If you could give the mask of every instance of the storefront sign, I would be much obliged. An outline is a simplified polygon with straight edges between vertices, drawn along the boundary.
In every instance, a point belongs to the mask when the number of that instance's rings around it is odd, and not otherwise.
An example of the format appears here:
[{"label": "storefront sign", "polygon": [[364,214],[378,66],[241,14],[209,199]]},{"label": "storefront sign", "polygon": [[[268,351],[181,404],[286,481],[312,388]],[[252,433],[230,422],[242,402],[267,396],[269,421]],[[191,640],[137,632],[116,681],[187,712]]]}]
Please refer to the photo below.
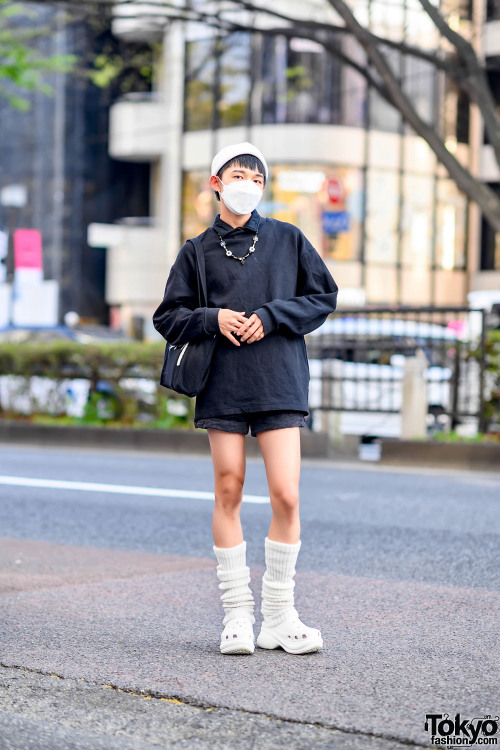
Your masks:
[{"label": "storefront sign", "polygon": [[328,178],[326,189],[331,204],[338,204],[342,202],[344,198],[344,190],[343,185],[340,179],[336,177]]},{"label": "storefront sign", "polygon": [[325,175],[323,172],[314,170],[283,170],[278,173],[277,180],[278,189],[284,191],[304,193],[317,193],[321,188],[325,180]]},{"label": "storefront sign", "polygon": [[349,231],[349,214],[346,212],[324,212],[322,218],[322,223],[324,234],[332,235],[336,235],[340,233]]}]

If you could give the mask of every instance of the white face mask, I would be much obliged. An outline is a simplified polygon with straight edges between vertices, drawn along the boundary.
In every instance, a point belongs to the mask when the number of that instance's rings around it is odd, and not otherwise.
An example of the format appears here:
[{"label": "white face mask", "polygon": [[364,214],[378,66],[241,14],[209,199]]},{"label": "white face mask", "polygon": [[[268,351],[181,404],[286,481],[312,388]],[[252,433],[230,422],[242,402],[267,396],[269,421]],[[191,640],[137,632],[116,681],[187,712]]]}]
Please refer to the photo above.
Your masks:
[{"label": "white face mask", "polygon": [[226,184],[219,180],[224,187],[224,189],[221,193],[223,200],[229,210],[238,215],[244,215],[252,212],[257,206],[262,197],[263,193],[262,189],[255,183],[250,180],[239,180]]}]

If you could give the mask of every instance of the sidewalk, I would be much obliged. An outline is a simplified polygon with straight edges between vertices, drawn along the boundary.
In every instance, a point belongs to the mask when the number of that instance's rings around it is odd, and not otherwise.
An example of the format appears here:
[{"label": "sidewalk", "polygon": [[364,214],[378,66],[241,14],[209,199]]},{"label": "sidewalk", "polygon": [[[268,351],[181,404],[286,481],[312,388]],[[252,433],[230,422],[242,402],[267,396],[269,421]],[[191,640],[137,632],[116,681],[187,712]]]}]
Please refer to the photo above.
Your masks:
[{"label": "sidewalk", "polygon": [[[0,717],[0,740],[10,725],[5,717],[19,714],[20,728],[30,735],[30,721],[42,720],[50,706],[55,718],[61,716],[59,733],[67,726],[82,727],[82,707],[75,709],[79,701],[93,700],[110,717],[101,732],[119,736],[113,748],[149,747],[162,741],[169,748],[168,720],[189,728],[190,748],[235,747],[241,730],[249,740],[240,747],[285,748],[324,747],[374,750],[393,749],[410,745],[430,747],[429,736],[424,730],[426,712],[462,712],[464,717],[484,707],[498,714],[498,683],[492,680],[498,660],[498,596],[490,590],[445,587],[312,572],[296,573],[296,602],[305,622],[321,627],[325,645],[323,651],[298,657],[283,652],[258,649],[250,656],[224,656],[218,651],[222,617],[214,560],[67,546],[3,538],[0,543],[1,671],[0,692],[7,681],[15,690],[5,690]],[[260,622],[260,579],[264,571],[255,567],[252,572],[252,587],[257,603],[255,633]],[[145,705],[154,724],[139,745],[128,744],[148,722]],[[13,695],[25,696],[18,705],[13,705]],[[208,742],[212,733],[220,743]]]}]

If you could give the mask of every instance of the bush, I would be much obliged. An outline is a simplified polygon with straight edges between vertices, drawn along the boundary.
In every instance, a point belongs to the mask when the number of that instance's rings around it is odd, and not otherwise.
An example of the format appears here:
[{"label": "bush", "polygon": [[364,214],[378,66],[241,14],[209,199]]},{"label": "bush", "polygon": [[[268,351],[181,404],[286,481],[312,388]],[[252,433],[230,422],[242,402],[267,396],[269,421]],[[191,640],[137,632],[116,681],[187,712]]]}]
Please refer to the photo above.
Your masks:
[{"label": "bush", "polygon": [[[484,420],[486,424],[486,429],[497,431],[500,423],[500,330],[495,329],[487,332],[485,344],[485,371],[484,394]],[[481,347],[479,346],[469,352],[469,356],[476,359],[481,358]]]},{"label": "bush", "polygon": [[[82,378],[89,381],[89,396],[84,415],[80,418],[73,418],[73,422],[96,424],[146,424],[160,427],[187,426],[194,412],[194,400],[159,386],[159,379],[164,357],[165,344],[133,341],[83,344],[78,342],[60,340],[51,342],[4,343],[0,347],[0,375],[11,375],[21,377],[25,394],[30,390],[31,378],[45,378],[51,381],[52,392],[46,397],[44,407],[31,397],[29,411],[32,417],[43,414],[63,417],[67,414],[65,400],[60,396],[64,381]],[[139,378],[144,378],[156,384],[155,392],[151,394],[141,391]],[[3,416],[16,416],[15,412],[3,409]]]}]

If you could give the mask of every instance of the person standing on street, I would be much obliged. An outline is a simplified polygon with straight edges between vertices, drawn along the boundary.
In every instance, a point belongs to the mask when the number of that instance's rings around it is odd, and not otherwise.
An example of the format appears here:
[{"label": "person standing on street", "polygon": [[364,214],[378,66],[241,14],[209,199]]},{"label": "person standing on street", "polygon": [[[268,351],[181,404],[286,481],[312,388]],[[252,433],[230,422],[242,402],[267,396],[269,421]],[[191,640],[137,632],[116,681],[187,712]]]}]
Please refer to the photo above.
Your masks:
[{"label": "person standing on street", "polygon": [[295,567],[301,545],[299,508],[300,430],[308,413],[309,366],[304,335],[318,328],[336,308],[338,288],[323,259],[301,231],[293,224],[261,216],[256,210],[269,178],[268,167],[261,150],[246,141],[223,148],[213,157],[210,184],[221,206],[213,224],[199,235],[205,256],[208,307],[198,307],[196,262],[193,244],[187,241],[181,248],[168,276],[163,300],[153,315],[154,326],[170,344],[178,345],[205,335],[219,335],[207,384],[196,398],[194,427],[207,430],[214,469],[215,499],[213,518],[214,552],[218,562],[217,571],[224,613],[220,650],[223,654],[254,653],[254,604],[240,515],[245,475],[245,434],[257,437],[264,460],[273,516],[264,542],[266,568],[262,581],[262,624],[256,645],[267,650],[281,647],[292,655],[317,651],[324,646],[320,630],[303,624],[294,605]]}]

